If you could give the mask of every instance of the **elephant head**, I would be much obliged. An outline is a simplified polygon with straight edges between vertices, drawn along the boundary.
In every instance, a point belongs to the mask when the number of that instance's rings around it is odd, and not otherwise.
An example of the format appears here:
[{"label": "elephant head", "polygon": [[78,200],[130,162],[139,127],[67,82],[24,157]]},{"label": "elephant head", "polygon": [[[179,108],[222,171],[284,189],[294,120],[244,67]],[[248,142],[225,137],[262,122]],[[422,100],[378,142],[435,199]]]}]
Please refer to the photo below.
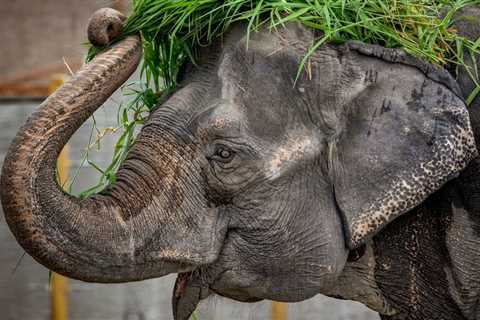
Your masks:
[{"label": "elephant head", "polygon": [[[43,103],[20,130],[10,148],[4,164],[1,181],[1,197],[7,221],[16,238],[29,254],[49,268],[70,277],[94,282],[123,282],[158,277],[171,273],[180,273],[173,293],[176,319],[186,319],[198,301],[212,292],[243,301],[266,299],[299,301],[331,288],[342,271],[350,251],[359,247],[392,220],[414,207],[463,169],[477,153],[466,107],[455,82],[446,72],[418,60],[401,51],[353,42],[341,45],[324,45],[310,57],[305,72],[299,79],[295,78],[300,63],[315,37],[314,31],[292,23],[274,32],[264,29],[252,34],[247,42],[246,26],[240,24],[232,27],[222,40],[201,49],[197,65],[187,64],[179,76],[180,88],[148,118],[119,172],[117,182],[98,194],[85,199],[77,199],[63,192],[56,182],[55,165],[57,155],[73,133],[128,77],[135,68],[141,55],[140,37],[130,36],[96,58]],[[94,43],[102,44],[111,39],[112,24],[122,23],[122,19],[109,11],[95,16],[89,29]]]}]

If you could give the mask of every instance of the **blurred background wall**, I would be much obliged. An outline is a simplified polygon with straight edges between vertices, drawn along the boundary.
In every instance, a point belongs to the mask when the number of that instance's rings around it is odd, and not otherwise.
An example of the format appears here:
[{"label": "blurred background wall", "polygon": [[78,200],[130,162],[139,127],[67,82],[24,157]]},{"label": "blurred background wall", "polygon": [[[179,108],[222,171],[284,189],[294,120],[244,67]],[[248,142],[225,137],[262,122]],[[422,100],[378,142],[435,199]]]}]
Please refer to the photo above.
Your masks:
[{"label": "blurred background wall", "polygon": [[42,96],[44,88],[48,85],[49,76],[56,73],[66,71],[65,64],[67,64],[74,70],[78,69],[82,62],[86,41],[86,25],[91,13],[100,8],[110,6],[127,12],[131,2],[127,0],[32,0],[0,0],[0,94],[12,96],[19,95]]},{"label": "blurred background wall", "polygon": [[[28,115],[37,107],[56,83],[81,66],[85,52],[86,26],[90,15],[98,8],[109,6],[128,12],[130,6],[128,0],[114,1],[98,0],[0,0],[0,165],[11,140]],[[170,298],[175,276],[135,283],[112,285],[91,284],[78,281],[67,280],[64,292],[56,292],[63,297],[52,305],[52,293],[49,289],[49,272],[24,253],[13,238],[0,211],[0,320],[44,320],[48,319],[63,320],[69,319],[82,320],[171,320]],[[218,297],[209,298],[201,304],[197,314],[199,320],[247,319],[300,320],[370,320],[379,319],[378,315],[357,303],[332,299],[320,295],[301,303],[289,304],[287,308],[279,307],[286,312],[272,313],[272,303],[268,301],[252,304],[239,303]],[[82,161],[92,128],[90,120],[71,138],[69,155],[70,173],[80,172],[73,192],[77,192],[96,183],[99,174]],[[122,101],[122,96],[118,92],[94,115],[99,129],[116,128],[115,110]],[[116,135],[105,136],[100,151],[90,151],[90,158],[102,167],[108,165]],[[55,304],[66,309],[65,314],[51,315]],[[134,75],[132,81],[139,78]]]}]

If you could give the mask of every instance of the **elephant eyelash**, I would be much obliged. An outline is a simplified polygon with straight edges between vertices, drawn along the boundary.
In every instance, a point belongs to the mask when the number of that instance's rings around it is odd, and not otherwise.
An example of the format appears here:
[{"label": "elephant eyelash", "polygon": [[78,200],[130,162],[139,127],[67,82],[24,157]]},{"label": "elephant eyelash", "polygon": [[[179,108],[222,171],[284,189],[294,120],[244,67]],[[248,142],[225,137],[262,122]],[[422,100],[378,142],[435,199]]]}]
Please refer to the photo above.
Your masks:
[{"label": "elephant eyelash", "polygon": [[[238,169],[244,161],[258,159],[258,154],[254,148],[244,143],[223,138],[212,143],[207,149],[207,159],[210,164],[212,172],[215,176],[219,174],[222,175],[227,175],[232,173]],[[226,150],[228,154],[224,154]]]},{"label": "elephant eyelash", "polygon": [[244,154],[249,157],[254,158],[258,158],[258,152],[256,152],[254,147],[244,142],[241,137],[227,137],[221,136],[223,137],[216,137],[213,143],[215,147],[219,146],[223,146],[231,150],[237,154]]}]

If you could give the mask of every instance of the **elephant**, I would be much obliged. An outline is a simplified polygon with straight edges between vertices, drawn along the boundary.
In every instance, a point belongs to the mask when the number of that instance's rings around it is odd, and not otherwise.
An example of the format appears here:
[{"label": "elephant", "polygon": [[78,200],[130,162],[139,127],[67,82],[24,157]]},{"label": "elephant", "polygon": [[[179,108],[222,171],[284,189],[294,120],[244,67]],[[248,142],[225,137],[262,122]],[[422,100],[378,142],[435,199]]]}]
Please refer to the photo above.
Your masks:
[{"label": "elephant", "polygon": [[[178,75],[179,87],[149,116],[117,174],[116,182],[97,194],[81,199],[65,193],[56,181],[56,158],[70,137],[135,70],[142,56],[140,35],[127,36],[83,67],[72,79],[48,98],[20,129],[7,154],[1,174],[1,200],[8,226],[22,247],[41,264],[58,273],[85,281],[107,283],[136,281],[178,273],[172,297],[174,319],[187,320],[201,300],[214,294],[249,303],[265,299],[289,302],[303,301],[317,294],[358,301],[379,313],[383,319],[479,319],[480,279],[480,195],[478,145],[480,130],[480,98],[467,108],[465,98],[474,86],[465,69],[436,67],[401,50],[353,41],[341,44],[325,43],[310,56],[305,72],[296,80],[297,69],[318,33],[296,22],[274,30],[263,28],[246,36],[247,25],[238,22],[220,39],[200,49],[196,63],[186,63]],[[93,16],[88,29],[90,42],[106,46],[120,31],[125,18],[111,9],[104,9]],[[462,13],[470,19],[458,19],[459,31],[474,39],[480,36],[480,8],[474,6]]]}]

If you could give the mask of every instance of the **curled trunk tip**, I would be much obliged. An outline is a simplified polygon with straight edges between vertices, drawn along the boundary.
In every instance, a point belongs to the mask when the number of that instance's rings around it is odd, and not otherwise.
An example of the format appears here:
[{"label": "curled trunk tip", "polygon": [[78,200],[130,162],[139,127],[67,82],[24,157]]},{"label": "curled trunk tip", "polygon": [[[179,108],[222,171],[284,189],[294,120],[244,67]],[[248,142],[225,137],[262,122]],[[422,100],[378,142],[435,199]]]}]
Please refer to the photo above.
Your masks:
[{"label": "curled trunk tip", "polygon": [[87,30],[88,39],[92,45],[99,47],[107,46],[114,39],[120,35],[123,29],[124,22],[126,18],[123,14],[118,11],[111,8],[104,8],[95,12],[90,19]]}]

